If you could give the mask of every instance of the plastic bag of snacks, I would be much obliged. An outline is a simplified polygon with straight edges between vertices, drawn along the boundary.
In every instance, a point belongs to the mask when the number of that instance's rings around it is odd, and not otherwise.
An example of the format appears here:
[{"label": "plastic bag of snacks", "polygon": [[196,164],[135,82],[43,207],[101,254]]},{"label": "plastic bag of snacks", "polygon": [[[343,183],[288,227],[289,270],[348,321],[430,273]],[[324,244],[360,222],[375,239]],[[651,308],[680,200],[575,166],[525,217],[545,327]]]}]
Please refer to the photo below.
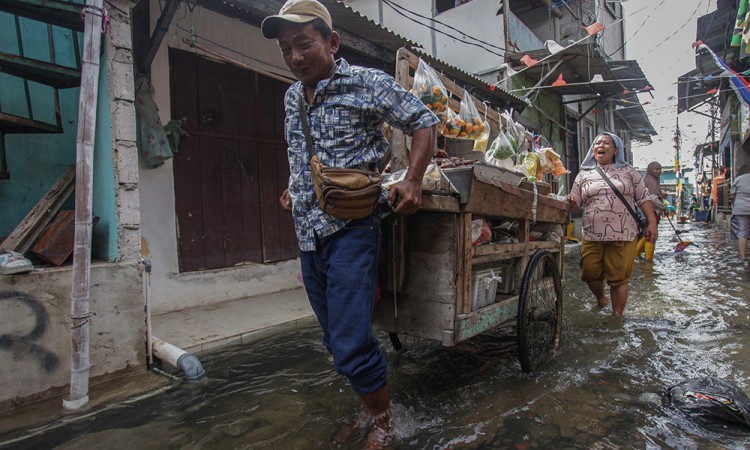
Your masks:
[{"label": "plastic bag of snacks", "polygon": [[449,109],[447,106],[447,90],[437,74],[427,63],[420,59],[415,73],[413,86],[411,92],[417,96],[434,114],[440,117]]},{"label": "plastic bag of snacks", "polygon": [[541,181],[544,173],[542,168],[539,154],[532,152],[527,152],[522,163],[517,166],[518,171],[526,176],[529,181]]},{"label": "plastic bag of snacks", "polygon": [[448,107],[439,117],[440,121],[439,127],[439,131],[443,136],[453,138],[457,138],[460,130],[459,121],[458,115],[452,109]]},{"label": "plastic bag of snacks", "polygon": [[489,149],[486,153],[498,160],[502,160],[506,159],[511,158],[516,155],[515,148],[509,140],[506,133],[502,131],[500,132],[491,145]]},{"label": "plastic bag of snacks", "polygon": [[560,158],[560,155],[556,153],[551,147],[546,147],[539,150],[540,155],[542,155],[546,161],[546,164],[544,168],[545,173],[551,173],[554,177],[558,177],[565,174],[570,173],[564,166]]},{"label": "plastic bag of snacks", "polygon": [[460,109],[456,123],[459,129],[458,133],[455,137],[460,139],[475,140],[479,138],[483,134],[485,129],[484,122],[475,105],[470,94],[464,89],[463,97],[461,101]]},{"label": "plastic bag of snacks", "polygon": [[474,143],[473,151],[485,152],[487,148],[490,135],[490,128],[489,124],[487,120],[487,104],[488,103],[484,102],[484,112],[483,123],[484,131],[477,139]]},{"label": "plastic bag of snacks", "polygon": [[484,132],[477,139],[474,143],[473,151],[486,152],[487,146],[489,140],[490,130],[489,124],[485,119],[483,122]]}]

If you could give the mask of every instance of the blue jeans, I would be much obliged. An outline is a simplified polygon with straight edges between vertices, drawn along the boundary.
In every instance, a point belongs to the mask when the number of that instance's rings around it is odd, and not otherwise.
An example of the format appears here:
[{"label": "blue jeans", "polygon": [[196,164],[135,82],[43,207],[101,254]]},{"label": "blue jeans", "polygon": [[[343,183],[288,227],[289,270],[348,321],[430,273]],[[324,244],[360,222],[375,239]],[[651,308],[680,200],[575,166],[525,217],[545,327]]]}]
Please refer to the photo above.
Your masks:
[{"label": "blue jeans", "polygon": [[309,300],[323,330],[323,343],[333,357],[335,370],[348,378],[355,392],[365,394],[375,391],[387,383],[387,366],[385,358],[372,331],[377,275],[378,255],[380,244],[380,217],[376,213],[369,217],[350,221],[344,228],[329,236],[317,239],[315,251],[302,251],[300,257],[303,279]]}]

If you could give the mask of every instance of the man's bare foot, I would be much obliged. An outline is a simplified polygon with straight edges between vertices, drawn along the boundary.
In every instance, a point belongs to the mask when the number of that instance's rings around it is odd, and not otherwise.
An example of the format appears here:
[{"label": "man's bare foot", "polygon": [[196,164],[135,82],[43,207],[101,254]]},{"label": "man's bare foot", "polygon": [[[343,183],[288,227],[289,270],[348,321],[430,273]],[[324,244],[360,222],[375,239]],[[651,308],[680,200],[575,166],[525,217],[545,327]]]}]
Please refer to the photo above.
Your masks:
[{"label": "man's bare foot", "polygon": [[598,298],[596,299],[597,303],[596,305],[598,309],[602,309],[608,306],[609,302],[609,301],[608,297],[604,296],[605,297]]},{"label": "man's bare foot", "polygon": [[376,450],[393,448],[394,438],[394,432],[391,420],[390,412],[387,411],[376,417],[374,417],[363,450]]},{"label": "man's bare foot", "polygon": [[358,420],[356,419],[347,424],[334,435],[334,443],[341,445],[345,443],[351,439],[355,435],[361,431],[363,424]]}]

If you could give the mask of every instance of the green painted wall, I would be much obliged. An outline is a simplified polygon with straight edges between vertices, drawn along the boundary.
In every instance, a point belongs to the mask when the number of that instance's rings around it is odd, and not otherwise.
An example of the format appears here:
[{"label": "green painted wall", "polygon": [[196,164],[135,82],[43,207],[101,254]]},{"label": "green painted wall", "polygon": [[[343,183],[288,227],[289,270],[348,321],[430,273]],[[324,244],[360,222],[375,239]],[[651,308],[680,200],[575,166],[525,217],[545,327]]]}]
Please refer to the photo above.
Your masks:
[{"label": "green painted wall", "polygon": [[[79,88],[58,90],[62,134],[5,134],[5,144],[10,180],[0,180],[0,237],[7,236],[46,193],[54,183],[76,160],[76,143]],[[94,256],[113,261],[117,255],[116,223],[109,106],[106,71],[106,57],[102,57],[99,96],[94,175],[94,214],[102,218],[94,231]],[[0,12],[0,51],[19,55],[22,47],[25,56],[49,62],[53,59],[57,64],[76,67],[83,35],[58,27],[52,27],[53,46],[50,51],[48,25]],[[0,111],[11,114],[55,124],[55,89],[6,74],[0,73]],[[75,209],[74,194],[64,204],[63,209]]]},{"label": "green painted wall", "polygon": [[98,223],[93,229],[93,243],[92,254],[100,258],[113,261],[117,258],[118,250],[115,192],[114,171],[110,109],[110,100],[108,94],[108,74],[105,53],[100,60],[99,92],[97,106],[97,123],[94,152],[93,205],[94,214],[100,218]]}]

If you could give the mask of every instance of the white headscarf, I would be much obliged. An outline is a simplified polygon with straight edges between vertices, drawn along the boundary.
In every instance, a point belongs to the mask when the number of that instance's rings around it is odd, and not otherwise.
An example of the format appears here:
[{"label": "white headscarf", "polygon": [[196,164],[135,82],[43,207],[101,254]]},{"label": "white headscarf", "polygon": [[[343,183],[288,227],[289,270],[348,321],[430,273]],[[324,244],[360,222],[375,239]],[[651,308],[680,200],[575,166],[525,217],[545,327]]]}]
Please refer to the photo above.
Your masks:
[{"label": "white headscarf", "polygon": [[595,144],[598,138],[603,135],[607,135],[612,138],[612,140],[616,148],[615,159],[614,163],[617,168],[620,168],[629,166],[625,159],[624,145],[622,140],[615,134],[608,132],[602,132],[594,139],[584,160],[580,167],[584,170],[591,170],[596,168],[597,164],[593,153]]}]

